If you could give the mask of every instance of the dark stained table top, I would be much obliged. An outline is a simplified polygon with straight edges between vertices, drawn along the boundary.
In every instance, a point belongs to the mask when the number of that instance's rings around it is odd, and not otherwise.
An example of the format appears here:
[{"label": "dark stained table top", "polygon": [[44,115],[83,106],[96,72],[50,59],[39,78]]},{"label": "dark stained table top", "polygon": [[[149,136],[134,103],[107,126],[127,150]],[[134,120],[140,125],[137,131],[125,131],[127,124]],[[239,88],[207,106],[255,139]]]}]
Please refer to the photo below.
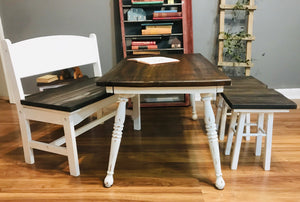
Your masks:
[{"label": "dark stained table top", "polygon": [[152,65],[142,63],[134,61],[130,61],[125,58],[107,73],[97,80],[97,85],[102,86],[135,87],[172,87],[211,86],[223,86],[231,84],[231,79],[222,72],[218,70],[218,68],[200,54],[171,54],[164,57],[175,58],[181,61],[174,63],[167,63]]}]

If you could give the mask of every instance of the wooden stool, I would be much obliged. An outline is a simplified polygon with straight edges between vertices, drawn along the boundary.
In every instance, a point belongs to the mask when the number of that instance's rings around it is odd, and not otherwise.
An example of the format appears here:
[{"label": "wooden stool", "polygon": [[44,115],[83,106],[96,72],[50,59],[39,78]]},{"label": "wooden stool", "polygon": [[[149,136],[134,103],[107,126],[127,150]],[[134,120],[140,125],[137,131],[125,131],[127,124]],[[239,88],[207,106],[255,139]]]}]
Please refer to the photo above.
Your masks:
[{"label": "wooden stool", "polygon": [[[279,112],[289,112],[289,109],[296,109],[297,105],[292,101],[285,97],[281,94],[273,89],[232,89],[222,93],[222,96],[232,111],[232,115],[226,147],[225,156],[230,154],[233,137],[234,134],[236,134],[236,138],[235,143],[231,165],[231,169],[235,170],[237,168],[240,150],[243,135],[244,136],[256,136],[256,149],[255,154],[260,157],[261,153],[261,149],[262,137],[265,136],[265,143],[264,162],[263,166],[265,170],[270,170],[271,154],[272,139],[273,121],[274,113]],[[258,115],[257,125],[257,129],[256,133],[244,133],[245,121],[247,114],[251,114],[256,112]],[[265,114],[267,118],[266,121],[266,127],[264,127],[264,118]],[[235,131],[235,125],[237,125],[237,129]]]},{"label": "wooden stool", "polygon": [[[267,88],[267,85],[263,83],[257,79],[252,76],[245,76],[243,77],[232,77],[232,85],[230,86],[225,86],[224,89],[224,93],[228,90],[239,89],[245,89],[245,90],[250,88],[252,89],[256,89]],[[231,109],[230,108],[226,103],[223,98],[221,94],[219,94],[219,98],[217,106],[216,122],[216,126],[218,130],[219,138],[220,140],[224,140],[225,129],[227,117],[228,116],[232,114],[227,112]],[[250,134],[250,124],[251,126],[250,119],[250,114],[247,114],[246,119],[247,124],[246,125],[246,129]]]}]

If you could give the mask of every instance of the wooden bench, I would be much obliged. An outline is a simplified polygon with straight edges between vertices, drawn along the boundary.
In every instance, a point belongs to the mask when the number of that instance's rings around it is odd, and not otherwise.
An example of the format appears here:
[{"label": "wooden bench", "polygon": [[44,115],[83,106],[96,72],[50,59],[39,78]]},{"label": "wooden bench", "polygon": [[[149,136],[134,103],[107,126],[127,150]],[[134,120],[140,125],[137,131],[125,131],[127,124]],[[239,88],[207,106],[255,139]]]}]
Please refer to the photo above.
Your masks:
[{"label": "wooden bench", "polygon": [[24,100],[21,100],[21,104],[29,106],[39,107],[69,112],[71,112],[103,99],[113,95],[113,94],[106,93],[105,87],[101,87],[96,85],[96,78],[87,78],[85,79],[81,79],[64,86],[56,88],[48,89],[44,90],[44,91],[26,96]]},{"label": "wooden bench", "polygon": [[[235,143],[231,165],[231,169],[237,169],[238,162],[241,144],[243,136],[256,136],[256,149],[255,153],[257,157],[261,155],[261,149],[262,137],[265,136],[264,160],[264,164],[263,166],[265,170],[270,170],[271,153],[272,139],[273,121],[274,113],[279,112],[289,112],[290,109],[296,109],[297,105],[292,101],[273,89],[261,88],[230,88],[232,89],[227,89],[221,94],[226,103],[231,109],[232,113],[231,122],[229,126],[229,130],[225,153],[226,156],[230,154],[233,137],[234,134],[236,134],[236,138]],[[257,128],[255,133],[244,133],[245,118],[248,113],[257,113],[258,117],[256,127]],[[264,120],[265,114],[267,118],[266,123],[266,127],[264,127]],[[238,122],[236,121],[238,116]]]},{"label": "wooden bench", "polygon": [[[246,90],[250,88],[253,89],[262,89],[267,88],[267,85],[252,76],[245,76],[241,77],[232,77],[232,85],[230,86],[225,86],[224,88],[224,92],[234,89],[244,89]],[[218,130],[219,138],[220,140],[224,140],[225,128],[226,124],[227,116],[231,115],[230,110],[230,108],[226,103],[222,96],[220,93],[217,107],[216,124]],[[247,114],[246,119],[246,129],[249,133],[250,131],[250,114]]]}]

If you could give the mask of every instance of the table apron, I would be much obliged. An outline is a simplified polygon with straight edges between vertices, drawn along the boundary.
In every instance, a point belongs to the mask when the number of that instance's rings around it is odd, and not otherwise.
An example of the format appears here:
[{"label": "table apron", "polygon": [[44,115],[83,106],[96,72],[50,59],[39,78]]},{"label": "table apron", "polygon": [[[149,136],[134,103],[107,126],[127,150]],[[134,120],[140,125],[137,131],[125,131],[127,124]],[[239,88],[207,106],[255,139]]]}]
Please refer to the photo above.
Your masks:
[{"label": "table apron", "polygon": [[218,86],[200,87],[196,87],[192,86],[194,87],[106,87],[106,91],[109,93],[122,94],[194,94],[198,94],[209,93],[214,94],[223,92],[223,86]]}]

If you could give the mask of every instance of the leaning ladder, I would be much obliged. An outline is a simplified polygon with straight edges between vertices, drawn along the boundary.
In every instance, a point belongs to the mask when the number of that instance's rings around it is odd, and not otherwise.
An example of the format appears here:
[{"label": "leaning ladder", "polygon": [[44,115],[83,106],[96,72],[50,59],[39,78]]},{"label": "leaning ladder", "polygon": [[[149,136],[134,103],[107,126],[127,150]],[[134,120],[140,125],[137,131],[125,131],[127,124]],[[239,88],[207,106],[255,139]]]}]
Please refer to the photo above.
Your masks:
[{"label": "leaning ladder", "polygon": [[226,0],[220,0],[220,13],[219,34],[220,32],[218,39],[219,43],[218,56],[218,66],[221,71],[223,66],[240,67],[245,67],[245,75],[248,76],[250,75],[250,68],[253,67],[253,63],[251,61],[252,54],[251,53],[252,45],[252,41],[256,39],[253,35],[253,21],[254,11],[256,10],[256,6],[255,5],[254,0],[249,0],[249,4],[247,5],[243,5],[243,8],[237,9],[238,10],[248,10],[249,14],[248,13],[247,28],[247,34],[250,36],[248,37],[243,38],[243,40],[246,40],[246,61],[248,62],[241,63],[235,62],[231,62],[223,61],[224,41],[226,38],[223,33],[225,32],[225,11],[228,10],[233,10],[235,9],[235,5],[226,5]]}]

